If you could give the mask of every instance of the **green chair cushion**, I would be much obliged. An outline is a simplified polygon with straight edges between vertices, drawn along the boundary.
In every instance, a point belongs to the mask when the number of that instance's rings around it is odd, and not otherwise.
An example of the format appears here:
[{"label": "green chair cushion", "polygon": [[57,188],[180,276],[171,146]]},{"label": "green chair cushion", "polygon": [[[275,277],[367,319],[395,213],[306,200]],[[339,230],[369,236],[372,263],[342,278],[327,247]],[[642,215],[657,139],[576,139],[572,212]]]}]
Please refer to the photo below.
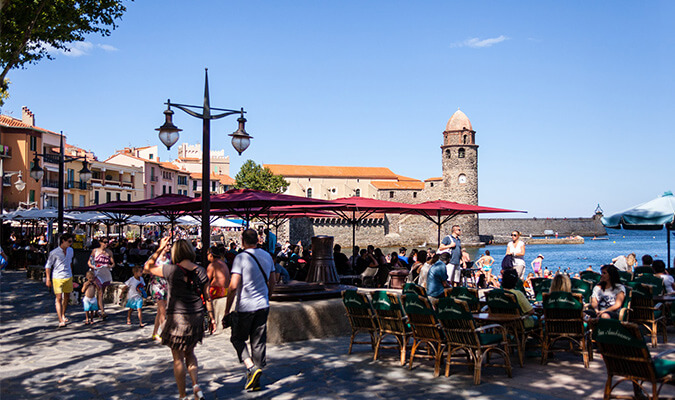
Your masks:
[{"label": "green chair cushion", "polygon": [[657,319],[661,317],[663,313],[662,314],[662,310],[655,310],[654,315],[655,319]]},{"label": "green chair cushion", "polygon": [[655,370],[657,378],[661,378],[671,373],[675,372],[675,361],[664,359],[658,358],[653,360]]},{"label": "green chair cushion", "polygon": [[482,345],[489,345],[498,343],[502,341],[503,337],[501,334],[500,334],[479,333],[479,340]]}]

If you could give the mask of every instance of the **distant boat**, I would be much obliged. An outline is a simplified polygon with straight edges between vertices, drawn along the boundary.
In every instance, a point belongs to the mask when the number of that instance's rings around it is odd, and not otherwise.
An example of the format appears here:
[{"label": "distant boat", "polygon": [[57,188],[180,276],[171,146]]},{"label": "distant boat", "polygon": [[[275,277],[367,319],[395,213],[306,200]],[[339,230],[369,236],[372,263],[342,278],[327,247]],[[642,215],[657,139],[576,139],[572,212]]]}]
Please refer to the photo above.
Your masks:
[{"label": "distant boat", "polygon": [[609,238],[607,237],[603,237],[597,238],[599,237],[594,237],[590,240],[609,240]]}]

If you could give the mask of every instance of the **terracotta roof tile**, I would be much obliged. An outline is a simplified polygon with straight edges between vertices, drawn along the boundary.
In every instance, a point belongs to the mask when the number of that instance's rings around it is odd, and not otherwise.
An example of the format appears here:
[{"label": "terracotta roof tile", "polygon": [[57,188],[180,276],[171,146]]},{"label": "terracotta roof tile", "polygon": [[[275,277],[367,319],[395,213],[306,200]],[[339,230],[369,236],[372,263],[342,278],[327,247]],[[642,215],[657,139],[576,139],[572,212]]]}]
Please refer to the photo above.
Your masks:
[{"label": "terracotta roof tile", "polygon": [[[220,181],[224,176],[228,176],[226,175],[218,175],[211,173],[210,178],[210,180],[214,181]],[[190,176],[193,179],[197,180],[201,180],[202,178],[202,173],[191,173]]]},{"label": "terracotta roof tile", "polygon": [[392,181],[371,181],[371,184],[376,188],[380,190],[424,190],[424,183],[420,181],[416,180],[409,180],[407,181],[400,181],[396,182]]},{"label": "terracotta roof tile", "polygon": [[425,182],[434,181],[442,181],[443,178],[441,177],[432,177],[434,178],[429,178],[425,180]]},{"label": "terracotta roof tile", "polygon": [[18,128],[34,130],[60,135],[59,133],[35,126],[31,126],[24,123],[19,119],[4,115],[0,115],[0,126],[10,127],[14,128]]},{"label": "terracotta roof tile", "polygon": [[291,165],[265,164],[263,166],[269,168],[274,173],[286,177],[320,177],[351,178],[376,179],[398,179],[397,175],[393,173],[390,169],[382,167],[356,167],[334,166],[321,166]]}]

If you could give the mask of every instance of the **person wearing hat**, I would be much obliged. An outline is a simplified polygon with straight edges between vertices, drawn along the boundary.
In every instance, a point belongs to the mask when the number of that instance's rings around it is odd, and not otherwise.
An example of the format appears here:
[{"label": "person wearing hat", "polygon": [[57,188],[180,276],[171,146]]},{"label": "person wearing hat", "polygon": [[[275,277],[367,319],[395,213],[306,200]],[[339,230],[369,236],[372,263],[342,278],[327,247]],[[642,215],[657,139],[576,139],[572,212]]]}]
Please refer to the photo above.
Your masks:
[{"label": "person wearing hat", "polygon": [[534,271],[535,276],[538,277],[542,277],[542,265],[544,257],[543,255],[539,254],[538,255],[531,263],[531,265]]}]

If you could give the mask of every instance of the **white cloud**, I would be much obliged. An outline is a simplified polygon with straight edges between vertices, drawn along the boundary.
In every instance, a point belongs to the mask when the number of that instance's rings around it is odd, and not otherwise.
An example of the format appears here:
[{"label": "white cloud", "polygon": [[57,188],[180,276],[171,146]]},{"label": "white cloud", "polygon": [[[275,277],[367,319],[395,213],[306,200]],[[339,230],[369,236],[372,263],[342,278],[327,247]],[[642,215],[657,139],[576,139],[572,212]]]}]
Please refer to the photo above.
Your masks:
[{"label": "white cloud", "polygon": [[472,38],[465,40],[461,42],[453,43],[450,47],[463,47],[480,48],[489,47],[502,42],[509,39],[505,35],[500,35],[499,37],[483,39],[476,38]]},{"label": "white cloud", "polygon": [[40,46],[48,52],[51,56],[64,55],[70,57],[79,57],[91,54],[97,48],[104,50],[102,51],[111,52],[118,51],[118,49],[113,46],[105,44],[99,44],[95,45],[90,42],[82,41],[84,42],[75,42],[68,45],[69,51],[58,49],[46,43],[41,43]]},{"label": "white cloud", "polygon": [[120,50],[113,46],[105,44],[98,44],[97,46],[105,51],[110,52],[119,51],[117,50]]}]

